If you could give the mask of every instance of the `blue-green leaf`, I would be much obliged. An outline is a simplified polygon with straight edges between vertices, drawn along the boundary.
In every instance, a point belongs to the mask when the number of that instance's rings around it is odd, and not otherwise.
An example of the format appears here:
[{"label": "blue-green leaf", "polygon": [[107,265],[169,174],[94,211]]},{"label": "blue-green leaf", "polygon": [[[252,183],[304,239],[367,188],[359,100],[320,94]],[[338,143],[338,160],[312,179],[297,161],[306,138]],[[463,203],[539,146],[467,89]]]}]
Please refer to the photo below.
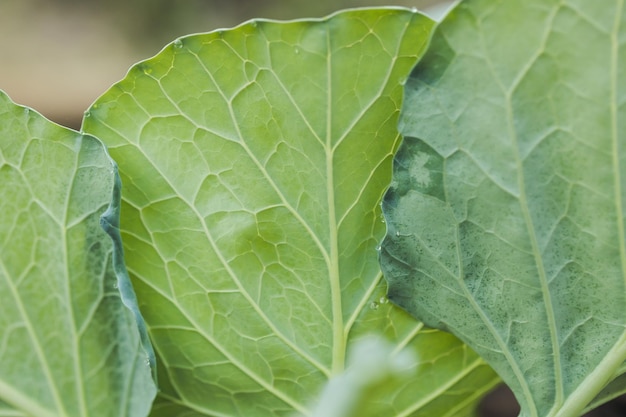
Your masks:
[{"label": "blue-green leaf", "polygon": [[[413,72],[407,84],[401,126],[404,142],[396,156],[393,185],[385,198],[384,211],[390,228],[383,244],[382,265],[390,284],[389,297],[428,325],[452,331],[490,363],[513,390],[525,416],[577,416],[621,370],[626,354],[626,250],[624,221],[626,196],[626,81],[626,11],[623,0],[596,2],[569,0],[470,0],[460,3],[436,30],[428,53]],[[598,397],[594,404],[626,388],[622,378]]]}]

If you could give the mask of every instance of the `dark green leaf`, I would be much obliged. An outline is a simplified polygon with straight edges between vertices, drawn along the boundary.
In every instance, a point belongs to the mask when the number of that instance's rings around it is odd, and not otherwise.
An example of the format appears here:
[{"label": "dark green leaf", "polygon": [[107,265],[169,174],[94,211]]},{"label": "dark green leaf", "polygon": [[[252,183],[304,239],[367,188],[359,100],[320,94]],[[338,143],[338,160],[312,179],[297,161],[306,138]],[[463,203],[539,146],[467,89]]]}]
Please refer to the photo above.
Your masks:
[{"label": "dark green leaf", "polygon": [[[594,2],[571,0],[470,0],[460,3],[436,30],[430,49],[408,81],[400,130],[406,138],[396,157],[393,186],[385,197],[384,210],[390,229],[383,245],[382,265],[390,284],[389,297],[428,325],[455,333],[491,364],[514,391],[525,416],[577,416],[614,376],[626,357],[626,250],[624,220],[625,189],[626,67],[626,12],[623,1]],[[611,392],[623,390],[623,382],[612,386]]]}]

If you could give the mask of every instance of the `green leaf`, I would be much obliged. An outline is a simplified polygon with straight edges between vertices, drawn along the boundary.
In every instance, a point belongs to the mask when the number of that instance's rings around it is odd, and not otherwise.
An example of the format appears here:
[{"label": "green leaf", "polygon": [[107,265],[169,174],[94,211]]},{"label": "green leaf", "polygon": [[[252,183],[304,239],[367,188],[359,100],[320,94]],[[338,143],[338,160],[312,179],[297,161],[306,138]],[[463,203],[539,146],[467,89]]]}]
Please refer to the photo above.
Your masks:
[{"label": "green leaf", "polygon": [[610,383],[602,389],[598,395],[588,404],[584,411],[585,413],[590,411],[597,407],[626,393],[626,367],[623,363],[615,373]]},{"label": "green leaf", "polygon": [[[116,168],[100,141],[53,124],[31,110],[14,104],[0,91],[0,259],[0,414],[9,416],[146,416],[157,391],[146,362],[148,346],[142,345],[132,307],[137,312],[128,278],[114,273],[124,269],[120,256],[114,253],[112,242],[100,226],[100,217],[114,222],[119,212],[115,211]],[[120,290],[125,301],[131,309],[123,305]]]},{"label": "green leaf", "polygon": [[350,363],[345,372],[329,381],[318,400],[311,417],[379,416],[382,410],[372,407],[369,398],[390,386],[394,386],[401,381],[403,374],[409,374],[417,362],[411,351],[406,350],[396,354],[394,345],[383,341],[379,338],[373,336],[358,341],[350,350]]},{"label": "green leaf", "polygon": [[391,159],[399,138],[396,125],[402,98],[402,83],[426,45],[434,22],[419,14],[403,9],[366,9],[342,12],[325,19],[287,22],[253,21],[232,29],[178,39],[155,57],[132,68],[127,77],[102,96],[85,115],[84,130],[102,138],[119,164],[124,185],[122,231],[127,261],[161,366],[159,399],[152,415],[274,416],[312,413],[313,400],[329,379],[344,372],[347,348],[372,331],[395,345],[394,355],[406,348],[415,352],[419,364],[387,390],[395,395],[372,395],[370,402],[393,416],[443,415],[453,407],[468,408],[496,382],[493,372],[472,352],[450,335],[428,330],[385,299],[385,286],[377,261],[376,247],[385,233],[378,202],[391,178]]},{"label": "green leaf", "polygon": [[[624,231],[625,175],[625,128],[626,12],[622,1],[590,2],[571,0],[510,0],[504,1],[470,0],[459,4],[436,30],[430,48],[407,82],[400,132],[406,137],[395,159],[394,180],[383,207],[389,226],[380,261],[390,285],[389,297],[428,325],[452,331],[486,359],[514,391],[525,416],[577,416],[614,376],[626,357],[626,247]],[[623,378],[619,386],[612,385],[606,396],[625,390]]]}]

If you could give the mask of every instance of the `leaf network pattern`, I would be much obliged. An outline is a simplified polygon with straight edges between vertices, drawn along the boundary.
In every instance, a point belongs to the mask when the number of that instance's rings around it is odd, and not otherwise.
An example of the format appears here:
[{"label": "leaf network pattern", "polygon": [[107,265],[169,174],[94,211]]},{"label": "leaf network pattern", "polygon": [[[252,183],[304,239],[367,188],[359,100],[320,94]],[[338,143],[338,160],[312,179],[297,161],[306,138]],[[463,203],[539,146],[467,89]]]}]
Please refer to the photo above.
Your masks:
[{"label": "leaf network pattern", "polygon": [[[390,179],[391,157],[399,138],[396,128],[405,77],[425,47],[433,23],[426,17],[404,9],[365,9],[339,13],[326,19],[288,22],[252,21],[237,28],[178,39],[154,58],[132,68],[127,77],[104,94],[86,114],[83,130],[102,138],[119,165],[124,188],[121,226],[128,266],[161,365],[159,398],[152,415],[244,415],[267,416],[310,413],[311,402],[328,379],[344,370],[347,347],[372,330],[394,342],[398,351],[408,346],[419,355],[415,373],[372,402],[372,411],[399,416],[466,414],[481,393],[497,381],[475,354],[448,334],[429,330],[386,301],[375,249],[385,231],[378,203]],[[439,360],[458,365],[442,372]],[[427,386],[419,381],[433,375]]]},{"label": "leaf network pattern", "polygon": [[[55,125],[30,109],[15,105],[0,91],[0,262],[0,414],[14,416],[102,416],[147,416],[156,392],[146,361],[147,353],[142,344],[131,311],[123,305],[112,260],[112,242],[99,225],[100,216],[111,203],[116,170],[104,147],[97,139]],[[137,308],[128,292],[126,298],[129,308]],[[128,279],[119,281],[120,286],[128,286]]]},{"label": "leaf network pattern", "polygon": [[[390,297],[428,325],[452,331],[485,358],[515,392],[525,416],[577,416],[606,384],[622,372],[626,352],[626,334],[624,327],[626,252],[624,229],[624,83],[621,75],[626,67],[624,48],[626,12],[622,0],[598,5],[580,1],[520,1],[494,2],[471,0],[461,3],[436,30],[430,51],[415,69],[407,83],[400,131],[406,138],[395,159],[394,185],[386,196],[383,210],[390,226],[383,247],[382,266],[390,282]],[[605,392],[609,397],[626,389],[622,379]]]}]

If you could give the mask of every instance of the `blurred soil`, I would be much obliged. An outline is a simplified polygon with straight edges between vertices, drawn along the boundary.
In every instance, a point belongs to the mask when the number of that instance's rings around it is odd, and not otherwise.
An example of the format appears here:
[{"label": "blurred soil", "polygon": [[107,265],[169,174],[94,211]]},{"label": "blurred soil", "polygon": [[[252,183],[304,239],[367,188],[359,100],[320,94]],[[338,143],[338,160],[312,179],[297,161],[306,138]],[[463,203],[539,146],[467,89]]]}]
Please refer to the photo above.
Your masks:
[{"label": "blurred soil", "polygon": [[[479,413],[480,417],[517,417],[519,412],[519,406],[512,393],[507,387],[502,385],[497,388],[485,398],[479,408]],[[586,414],[582,417],[626,417],[626,397],[620,397]]]}]

